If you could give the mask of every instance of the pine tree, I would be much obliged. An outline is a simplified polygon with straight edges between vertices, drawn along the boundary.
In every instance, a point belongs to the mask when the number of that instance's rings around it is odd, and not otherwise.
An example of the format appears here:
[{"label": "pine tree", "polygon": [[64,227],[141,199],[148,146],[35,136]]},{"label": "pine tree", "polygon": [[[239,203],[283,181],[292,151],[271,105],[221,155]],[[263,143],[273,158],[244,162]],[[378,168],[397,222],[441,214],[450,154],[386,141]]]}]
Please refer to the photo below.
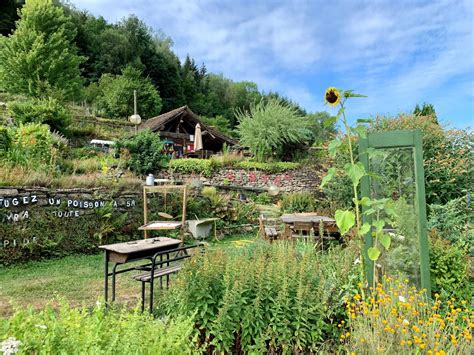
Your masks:
[{"label": "pine tree", "polygon": [[77,50],[73,42],[76,32],[69,19],[62,8],[54,5],[52,0],[27,0],[20,13],[20,19],[17,23],[17,27],[14,33],[8,37],[2,39],[0,49],[0,87],[11,93],[24,94],[35,97],[54,96],[63,99],[71,99],[76,98],[82,87],[79,66],[85,59],[77,55]]}]

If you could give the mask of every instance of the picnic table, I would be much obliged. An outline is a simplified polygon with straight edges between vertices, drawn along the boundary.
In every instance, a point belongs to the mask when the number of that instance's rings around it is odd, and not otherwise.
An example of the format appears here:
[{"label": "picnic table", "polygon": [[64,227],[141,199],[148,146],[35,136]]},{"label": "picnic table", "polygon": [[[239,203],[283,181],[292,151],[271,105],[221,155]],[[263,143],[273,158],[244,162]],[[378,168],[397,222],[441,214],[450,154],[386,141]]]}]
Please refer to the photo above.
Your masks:
[{"label": "picnic table", "polygon": [[[117,270],[118,266],[134,261],[148,259],[152,259],[154,255],[160,252],[166,252],[171,253],[179,249],[181,241],[175,239],[163,237],[154,238],[104,245],[99,246],[100,249],[104,250],[105,270],[104,268],[104,284],[105,288],[104,292],[105,302],[108,303],[108,295],[109,287],[108,285],[109,277],[112,277],[112,301],[115,301],[116,275],[122,273],[134,270],[136,270],[136,267],[125,268],[121,270]],[[113,263],[112,272],[109,271],[109,263]]]},{"label": "picnic table", "polygon": [[324,216],[319,215],[316,213],[294,213],[292,214],[285,214],[281,216],[281,220],[284,224],[284,238],[287,239],[291,237],[293,229],[300,224],[306,225],[313,228],[315,232],[319,231],[320,226],[322,222],[324,231],[331,233],[339,233],[334,219]]}]

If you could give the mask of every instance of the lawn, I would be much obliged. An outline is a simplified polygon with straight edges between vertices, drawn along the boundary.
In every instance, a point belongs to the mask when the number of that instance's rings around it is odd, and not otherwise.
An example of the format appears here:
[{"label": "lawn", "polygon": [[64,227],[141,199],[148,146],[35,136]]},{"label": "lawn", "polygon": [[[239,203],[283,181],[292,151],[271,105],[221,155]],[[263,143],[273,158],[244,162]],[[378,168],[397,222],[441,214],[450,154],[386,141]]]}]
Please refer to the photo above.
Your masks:
[{"label": "lawn", "polygon": [[[73,305],[93,305],[103,294],[103,254],[95,255],[79,255],[69,256],[59,259],[30,262],[0,269],[0,317],[6,317],[11,314],[15,306],[31,306],[36,309],[40,309],[52,299],[64,298]],[[127,302],[133,305],[140,301],[140,284],[132,279],[130,272],[117,276],[117,297],[119,302],[123,303]],[[210,243],[212,248],[223,248],[243,246],[251,242],[255,234],[230,237],[218,242],[214,241]]]}]

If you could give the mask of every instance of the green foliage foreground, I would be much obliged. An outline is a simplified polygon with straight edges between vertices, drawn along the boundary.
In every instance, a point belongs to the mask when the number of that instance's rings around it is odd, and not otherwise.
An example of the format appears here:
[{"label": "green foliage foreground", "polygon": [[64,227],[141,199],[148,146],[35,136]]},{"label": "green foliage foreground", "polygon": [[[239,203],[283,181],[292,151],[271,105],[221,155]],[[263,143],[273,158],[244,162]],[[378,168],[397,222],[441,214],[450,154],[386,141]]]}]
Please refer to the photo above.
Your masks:
[{"label": "green foliage foreground", "polygon": [[337,331],[337,321],[344,313],[344,298],[351,295],[355,290],[357,279],[352,270],[355,257],[352,248],[336,248],[326,253],[317,253],[313,244],[263,243],[252,244],[244,248],[228,250],[211,250],[204,255],[193,258],[178,276],[160,309],[167,315],[180,315],[186,318],[194,315],[199,345],[214,353],[263,353],[267,351],[271,353],[309,352],[319,349],[329,339],[334,339]]},{"label": "green foliage foreground", "polygon": [[180,318],[168,321],[154,319],[152,316],[135,311],[131,312],[127,309],[119,310],[107,310],[98,302],[93,309],[74,309],[63,303],[58,312],[50,306],[39,312],[31,310],[19,309],[12,318],[0,322],[0,337],[2,348],[6,348],[7,342],[17,349],[19,354],[140,354],[189,354],[194,351],[191,336],[193,329],[192,320]]}]

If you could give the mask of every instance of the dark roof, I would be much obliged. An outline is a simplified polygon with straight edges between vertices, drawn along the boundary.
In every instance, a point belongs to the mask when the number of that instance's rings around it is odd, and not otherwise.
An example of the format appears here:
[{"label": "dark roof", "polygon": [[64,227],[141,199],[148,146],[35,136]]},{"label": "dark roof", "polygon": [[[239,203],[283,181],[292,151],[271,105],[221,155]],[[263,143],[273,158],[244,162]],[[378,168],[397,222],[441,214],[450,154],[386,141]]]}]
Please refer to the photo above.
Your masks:
[{"label": "dark roof", "polygon": [[159,131],[167,123],[179,117],[183,119],[188,120],[194,127],[198,122],[201,126],[201,130],[209,132],[210,135],[221,141],[231,145],[236,145],[238,141],[232,138],[227,136],[215,129],[211,127],[204,124],[198,115],[191,111],[188,106],[183,106],[168,112],[152,118],[148,119],[139,125],[139,129],[149,129],[154,132]]}]

